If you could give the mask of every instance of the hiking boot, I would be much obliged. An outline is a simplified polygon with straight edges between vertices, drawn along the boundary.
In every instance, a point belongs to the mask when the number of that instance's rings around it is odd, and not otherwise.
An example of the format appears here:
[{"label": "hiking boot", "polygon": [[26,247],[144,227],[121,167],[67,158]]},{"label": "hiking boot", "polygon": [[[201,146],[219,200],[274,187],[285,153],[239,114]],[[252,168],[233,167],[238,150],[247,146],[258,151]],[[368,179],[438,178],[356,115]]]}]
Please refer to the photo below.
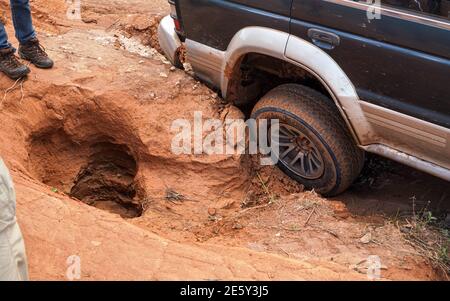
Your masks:
[{"label": "hiking boot", "polygon": [[20,44],[19,49],[19,54],[21,58],[29,61],[37,67],[39,68],[48,69],[53,67],[53,62],[48,56],[44,48],[40,44],[38,38],[34,38],[24,44]]},{"label": "hiking boot", "polygon": [[10,78],[15,80],[25,76],[30,73],[30,69],[25,65],[19,61],[15,54],[15,50],[12,48],[5,49],[0,49],[0,70],[4,73]]}]

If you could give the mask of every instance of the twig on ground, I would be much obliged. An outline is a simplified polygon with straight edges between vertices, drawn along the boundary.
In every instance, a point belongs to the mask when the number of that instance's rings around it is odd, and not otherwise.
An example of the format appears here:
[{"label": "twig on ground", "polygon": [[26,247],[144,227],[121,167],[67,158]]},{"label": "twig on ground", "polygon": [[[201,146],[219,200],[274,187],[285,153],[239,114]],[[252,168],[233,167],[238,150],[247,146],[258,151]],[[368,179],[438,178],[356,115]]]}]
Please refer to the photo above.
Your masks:
[{"label": "twig on ground", "polygon": [[323,231],[335,237],[335,238],[340,239],[339,235],[333,231],[322,227],[316,226],[312,227],[317,230]]},{"label": "twig on ground", "polygon": [[270,192],[267,186],[263,180],[260,174],[259,173],[258,171],[257,173],[256,173],[261,184],[265,192],[269,198],[270,202],[271,203],[275,202],[275,200],[273,196]]},{"label": "twig on ground", "polygon": [[291,257],[291,255],[285,250],[281,247],[278,248],[289,257]]},{"label": "twig on ground", "polygon": [[248,212],[249,211],[265,208],[271,205],[271,203],[267,203],[267,204],[251,207],[244,209],[238,212],[237,213],[235,217],[240,216]]},{"label": "twig on ground", "polygon": [[21,87],[21,102],[24,96],[23,93],[23,81],[21,80],[25,79],[22,77],[20,78],[18,78],[14,83],[14,84],[5,90],[4,93],[3,97],[0,103],[0,106],[2,106],[4,102],[7,98],[8,93],[12,91],[16,88],[18,83],[20,82],[19,86]]},{"label": "twig on ground", "polygon": [[313,208],[307,219],[304,224],[304,227],[306,227],[309,223],[313,214],[315,213],[315,207],[313,207]]},{"label": "twig on ground", "polygon": [[21,104],[24,98],[24,89],[23,87],[25,80],[24,78],[21,82],[20,80],[20,86],[21,98],[19,102],[19,104]]}]

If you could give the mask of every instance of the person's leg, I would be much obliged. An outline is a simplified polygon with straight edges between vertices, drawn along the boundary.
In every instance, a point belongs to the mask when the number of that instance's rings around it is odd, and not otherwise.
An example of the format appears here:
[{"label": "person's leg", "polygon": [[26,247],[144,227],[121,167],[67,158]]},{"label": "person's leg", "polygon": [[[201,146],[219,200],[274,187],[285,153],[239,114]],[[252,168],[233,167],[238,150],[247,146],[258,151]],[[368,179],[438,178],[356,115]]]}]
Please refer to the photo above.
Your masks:
[{"label": "person's leg", "polygon": [[[29,61],[39,68],[50,68],[53,66],[53,62],[48,56],[44,49],[40,44],[33,26],[30,7],[29,0],[10,0],[12,17],[17,39],[19,40],[19,54],[21,58]],[[29,68],[18,60],[14,54],[15,50],[8,42],[6,32],[2,23],[0,27],[0,71],[4,73],[9,77],[13,79],[17,79],[25,76],[30,72]]]},{"label": "person's leg", "polygon": [[33,26],[29,0],[10,0],[14,26],[16,34],[16,36],[20,43],[19,50],[19,54],[21,58],[29,61],[39,68],[49,68],[53,67],[53,61],[48,56],[44,49],[40,44]]},{"label": "person's leg", "polygon": [[36,38],[36,33],[33,26],[32,21],[31,11],[30,7],[29,0],[10,0],[12,16],[14,26],[17,40],[22,44],[26,43],[32,39]]},{"label": "person's leg", "polygon": [[8,37],[5,28],[4,24],[0,21],[0,72],[2,72],[12,79],[17,79],[26,76],[30,71],[30,69],[22,63],[16,58],[15,53],[16,49],[12,47],[12,46],[8,41]]},{"label": "person's leg", "polygon": [[19,54],[21,58],[29,61],[39,68],[53,68],[53,61],[48,56],[43,47],[41,47],[32,23],[31,11],[30,7],[29,0],[10,0],[14,26],[16,32],[16,36],[20,43],[19,50]]},{"label": "person's leg", "polygon": [[8,37],[3,23],[0,22],[0,72],[2,72],[12,79],[17,79],[26,76],[30,72],[29,68],[18,60],[15,55],[15,50],[8,41]]},{"label": "person's leg", "polygon": [[27,258],[22,234],[16,221],[4,229],[0,231],[0,281],[25,281],[29,280],[28,268],[27,263]]},{"label": "person's leg", "polygon": [[11,280],[28,280],[28,273],[27,260],[23,238],[16,219],[16,196],[12,180],[8,170],[1,158],[0,159],[0,281]]},{"label": "person's leg", "polygon": [[11,47],[11,45],[8,41],[8,36],[5,29],[4,25],[0,20],[0,49],[6,49]]}]

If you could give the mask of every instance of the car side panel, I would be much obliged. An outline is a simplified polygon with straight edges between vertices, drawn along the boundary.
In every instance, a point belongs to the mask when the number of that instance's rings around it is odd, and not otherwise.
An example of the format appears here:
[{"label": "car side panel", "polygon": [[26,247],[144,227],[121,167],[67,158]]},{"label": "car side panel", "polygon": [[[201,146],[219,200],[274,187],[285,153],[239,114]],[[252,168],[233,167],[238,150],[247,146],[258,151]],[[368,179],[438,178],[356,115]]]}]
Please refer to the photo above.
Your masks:
[{"label": "car side panel", "polygon": [[308,29],[315,28],[334,33],[340,37],[340,45],[331,50],[325,50],[342,68],[356,87],[359,97],[363,100],[396,111],[445,127],[450,129],[450,31],[446,29],[415,23],[408,20],[383,15],[381,20],[368,20],[366,10],[345,6],[333,1],[301,0],[294,0],[292,14],[291,34],[312,41],[308,36]]},{"label": "car side panel", "polygon": [[249,26],[261,26],[289,32],[290,11],[292,0],[268,0],[264,1],[250,0],[235,0],[231,1],[219,0],[182,0],[177,2],[181,16],[181,20],[184,27],[186,38],[222,51],[226,50],[231,40],[238,31]]}]

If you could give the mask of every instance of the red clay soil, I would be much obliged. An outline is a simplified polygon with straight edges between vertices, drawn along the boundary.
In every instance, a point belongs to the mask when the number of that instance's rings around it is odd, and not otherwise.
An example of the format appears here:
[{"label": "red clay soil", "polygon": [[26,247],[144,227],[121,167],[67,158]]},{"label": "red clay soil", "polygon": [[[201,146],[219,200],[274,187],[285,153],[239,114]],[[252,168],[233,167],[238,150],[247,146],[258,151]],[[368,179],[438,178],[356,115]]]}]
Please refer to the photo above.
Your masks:
[{"label": "red clay soil", "polygon": [[[91,1],[83,7],[83,22],[65,20],[65,5],[59,0],[32,2],[41,40],[56,63],[53,70],[39,70],[33,67],[28,80],[15,82],[0,75],[0,121],[0,153],[11,171],[17,188],[18,218],[24,233],[32,279],[66,279],[67,257],[74,255],[81,256],[82,280],[153,279],[185,279],[332,280],[367,279],[367,258],[371,255],[380,256],[382,264],[382,279],[435,279],[439,277],[430,264],[404,238],[397,226],[381,216],[359,217],[347,199],[356,195],[351,192],[340,200],[326,201],[311,192],[304,192],[301,186],[287,178],[275,167],[261,169],[247,156],[174,155],[171,151],[172,136],[171,125],[175,119],[193,120],[194,111],[202,111],[203,118],[243,118],[243,114],[236,108],[223,103],[217,95],[181,70],[174,70],[156,50],[154,34],[157,22],[168,9],[165,1]],[[7,8],[7,0],[0,0],[0,8]]]}]

